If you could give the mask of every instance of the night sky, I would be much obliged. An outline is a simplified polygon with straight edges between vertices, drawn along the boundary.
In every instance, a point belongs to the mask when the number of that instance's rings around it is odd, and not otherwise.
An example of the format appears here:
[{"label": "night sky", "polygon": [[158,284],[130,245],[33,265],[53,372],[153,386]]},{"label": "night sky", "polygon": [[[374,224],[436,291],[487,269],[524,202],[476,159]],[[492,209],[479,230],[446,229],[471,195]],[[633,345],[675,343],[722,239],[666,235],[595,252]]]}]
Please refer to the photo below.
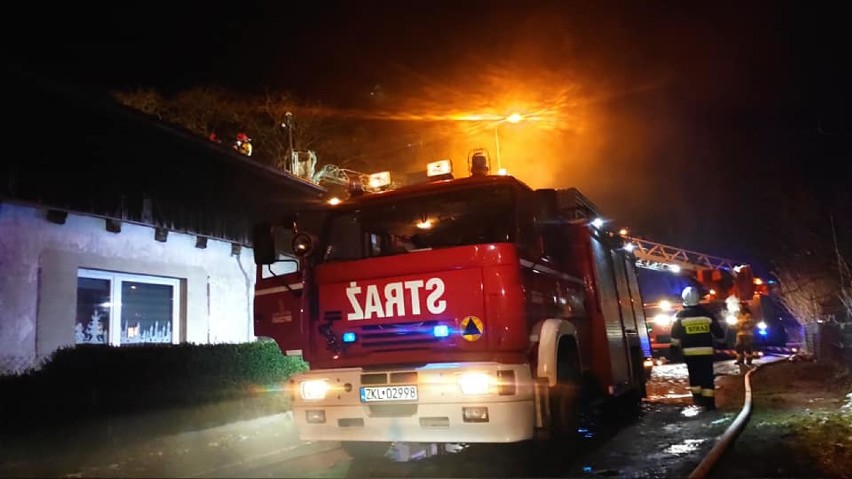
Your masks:
[{"label": "night sky", "polygon": [[[766,245],[778,215],[765,214],[778,196],[801,187],[816,196],[820,215],[839,214],[831,192],[845,190],[852,180],[850,103],[852,34],[842,8],[825,2],[773,2],[441,1],[315,1],[251,2],[128,2],[106,7],[31,3],[14,7],[5,16],[21,20],[3,33],[9,59],[54,77],[105,90],[151,87],[168,92],[197,85],[218,84],[239,91],[287,90],[300,97],[318,100],[340,114],[388,117],[412,130],[432,131],[454,113],[485,111],[504,116],[515,109],[546,111],[547,122],[500,128],[502,154],[510,171],[534,187],[580,187],[617,223],[653,240],[760,264],[769,260]],[[465,152],[493,139],[492,130],[474,131],[473,136],[436,141],[429,153],[463,162]]]}]

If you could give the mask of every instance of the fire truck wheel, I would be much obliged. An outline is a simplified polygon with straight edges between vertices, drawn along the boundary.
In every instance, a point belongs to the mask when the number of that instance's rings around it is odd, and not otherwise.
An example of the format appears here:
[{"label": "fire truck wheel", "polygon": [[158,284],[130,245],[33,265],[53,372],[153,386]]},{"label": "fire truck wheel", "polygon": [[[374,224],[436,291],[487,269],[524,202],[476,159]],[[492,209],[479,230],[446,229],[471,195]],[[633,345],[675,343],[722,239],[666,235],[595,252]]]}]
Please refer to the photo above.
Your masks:
[{"label": "fire truck wheel", "polygon": [[578,428],[580,419],[579,396],[579,388],[576,384],[567,383],[563,384],[558,384],[552,388],[550,397],[551,405],[551,437],[561,439],[566,439],[575,436]]},{"label": "fire truck wheel", "polygon": [[557,353],[557,385],[551,389],[550,397],[551,411],[551,436],[559,438],[571,438],[576,436],[580,418],[581,379],[579,361],[576,343],[571,337],[560,340]]},{"label": "fire truck wheel", "polygon": [[354,459],[378,459],[383,458],[392,443],[386,442],[350,441],[349,441],[341,441],[341,447]]}]

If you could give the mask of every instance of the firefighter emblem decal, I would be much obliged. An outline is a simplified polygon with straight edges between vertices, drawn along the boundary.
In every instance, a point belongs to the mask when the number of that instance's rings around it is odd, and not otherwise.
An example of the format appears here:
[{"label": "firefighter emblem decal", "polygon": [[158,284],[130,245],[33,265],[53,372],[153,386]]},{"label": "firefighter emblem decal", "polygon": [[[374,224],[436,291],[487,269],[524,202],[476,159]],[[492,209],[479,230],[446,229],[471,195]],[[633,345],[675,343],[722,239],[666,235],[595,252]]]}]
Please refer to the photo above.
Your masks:
[{"label": "firefighter emblem decal", "polygon": [[480,338],[484,331],[482,322],[477,316],[467,316],[460,322],[460,330],[463,338],[468,341],[476,341]]}]

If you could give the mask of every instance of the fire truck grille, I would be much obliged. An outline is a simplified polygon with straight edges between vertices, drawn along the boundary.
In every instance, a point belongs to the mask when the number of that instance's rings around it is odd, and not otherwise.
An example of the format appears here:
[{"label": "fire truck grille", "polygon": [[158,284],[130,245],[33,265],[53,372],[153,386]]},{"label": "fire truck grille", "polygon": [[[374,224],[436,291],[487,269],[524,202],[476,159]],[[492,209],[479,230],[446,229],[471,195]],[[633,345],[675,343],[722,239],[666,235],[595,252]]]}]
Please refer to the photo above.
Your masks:
[{"label": "fire truck grille", "polygon": [[[390,384],[417,384],[418,380],[418,374],[415,370],[408,372],[396,372],[390,373]],[[366,373],[361,375],[361,385],[373,385],[388,384],[388,373],[381,372],[383,373]]]},{"label": "fire truck grille", "polygon": [[408,346],[426,346],[439,343],[447,338],[441,337],[436,337],[433,333],[435,326],[439,324],[437,320],[408,323],[399,323],[376,325],[368,325],[360,327],[361,346],[366,348],[377,347]]}]

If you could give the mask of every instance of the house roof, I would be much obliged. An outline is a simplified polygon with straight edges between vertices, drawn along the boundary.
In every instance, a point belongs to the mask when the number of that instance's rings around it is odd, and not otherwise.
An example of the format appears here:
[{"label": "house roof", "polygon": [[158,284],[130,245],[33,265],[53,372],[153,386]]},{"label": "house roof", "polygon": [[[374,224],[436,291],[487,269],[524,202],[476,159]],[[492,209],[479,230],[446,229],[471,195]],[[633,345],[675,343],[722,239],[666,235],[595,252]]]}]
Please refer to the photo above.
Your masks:
[{"label": "house roof", "polygon": [[6,152],[0,170],[0,199],[41,205],[45,207],[124,220],[248,244],[252,225],[259,221],[273,221],[284,208],[318,199],[325,192],[323,188],[239,154],[199,136],[117,103],[108,95],[53,81],[8,67],[4,72],[6,87],[1,94],[7,119]]}]

